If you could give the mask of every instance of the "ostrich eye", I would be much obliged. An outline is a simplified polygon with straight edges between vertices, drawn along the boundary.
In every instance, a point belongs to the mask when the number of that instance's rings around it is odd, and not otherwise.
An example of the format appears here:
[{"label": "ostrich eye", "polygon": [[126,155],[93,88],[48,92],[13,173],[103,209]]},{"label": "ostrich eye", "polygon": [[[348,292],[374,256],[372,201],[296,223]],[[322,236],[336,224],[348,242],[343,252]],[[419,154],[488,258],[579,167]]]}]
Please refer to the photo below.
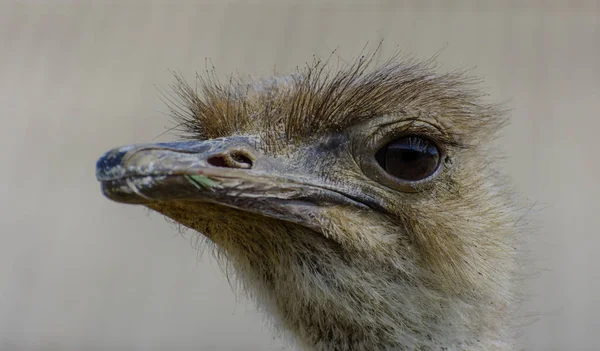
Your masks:
[{"label": "ostrich eye", "polygon": [[431,141],[425,138],[417,136],[406,136],[395,140],[384,146],[376,153],[375,157],[380,166],[389,174],[400,179],[411,181],[417,181],[426,178],[435,172],[438,167],[440,159],[440,154],[436,145]]}]

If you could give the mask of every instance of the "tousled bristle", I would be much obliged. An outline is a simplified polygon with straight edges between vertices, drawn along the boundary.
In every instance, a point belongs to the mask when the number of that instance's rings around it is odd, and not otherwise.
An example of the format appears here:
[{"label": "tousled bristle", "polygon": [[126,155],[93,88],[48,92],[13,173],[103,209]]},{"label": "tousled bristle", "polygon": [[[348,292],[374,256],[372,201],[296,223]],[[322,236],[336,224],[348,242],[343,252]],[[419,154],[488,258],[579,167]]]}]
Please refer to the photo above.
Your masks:
[{"label": "tousled bristle", "polygon": [[473,86],[478,80],[469,77],[463,72],[435,73],[434,59],[419,61],[412,59],[403,59],[397,54],[380,64],[375,62],[375,51],[348,64],[337,66],[317,58],[302,68],[297,68],[292,75],[255,81],[249,81],[231,76],[224,84],[220,81],[214,68],[207,70],[205,76],[197,75],[194,88],[178,74],[172,88],[175,95],[167,101],[179,129],[186,137],[200,140],[245,133],[260,135],[266,149],[277,150],[286,145],[300,142],[309,137],[342,130],[347,127],[373,117],[396,114],[412,118],[425,114],[440,121],[448,127],[449,140],[459,144],[468,144],[488,139],[504,124],[505,119],[497,106],[484,103],[481,94]]}]

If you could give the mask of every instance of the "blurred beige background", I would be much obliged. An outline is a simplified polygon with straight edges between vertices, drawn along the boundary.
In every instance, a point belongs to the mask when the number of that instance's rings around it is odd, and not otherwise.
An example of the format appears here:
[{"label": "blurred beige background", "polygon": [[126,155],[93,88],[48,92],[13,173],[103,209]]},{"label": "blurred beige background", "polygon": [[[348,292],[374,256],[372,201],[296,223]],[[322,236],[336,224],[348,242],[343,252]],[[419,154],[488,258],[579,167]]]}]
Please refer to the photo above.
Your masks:
[{"label": "blurred beige background", "polygon": [[0,5],[0,196],[0,350],[287,350],[286,342],[274,337],[264,318],[242,295],[235,295],[209,253],[199,259],[187,236],[181,236],[173,226],[143,208],[112,203],[101,196],[94,174],[94,162],[106,149],[123,144],[151,141],[171,126],[155,85],[165,87],[173,81],[169,68],[191,78],[205,67],[205,58],[211,58],[221,73],[237,72],[258,77],[291,70],[318,55],[326,56],[337,47],[340,59],[351,59],[366,43],[385,38],[383,57],[397,46],[424,59],[443,49],[439,58],[442,70],[475,67],[472,73],[486,78],[482,86],[494,101],[505,101],[514,116],[501,141],[507,157],[502,164],[526,197],[537,204],[532,223],[537,233],[529,239],[528,252],[543,272],[525,282],[529,298],[522,311],[537,314],[538,322],[522,328],[522,342],[527,350],[600,350],[600,273],[600,175],[597,137],[600,130],[600,15],[597,1],[501,1],[495,2],[451,1],[367,2],[327,1],[321,2],[261,1],[245,2],[125,1],[3,1]]}]

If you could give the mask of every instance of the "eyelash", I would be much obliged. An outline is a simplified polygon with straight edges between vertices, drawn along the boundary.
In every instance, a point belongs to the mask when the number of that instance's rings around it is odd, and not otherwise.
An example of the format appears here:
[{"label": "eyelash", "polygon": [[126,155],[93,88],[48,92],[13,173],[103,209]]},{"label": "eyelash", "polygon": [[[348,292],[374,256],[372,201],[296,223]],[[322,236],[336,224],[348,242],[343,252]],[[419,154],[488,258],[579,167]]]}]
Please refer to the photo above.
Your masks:
[{"label": "eyelash", "polygon": [[463,145],[458,142],[450,135],[445,134],[437,127],[429,123],[416,119],[399,122],[386,124],[378,128],[370,137],[369,144],[374,146],[376,149],[384,145],[388,142],[404,135],[410,135],[421,136],[430,139],[442,148],[453,147],[463,147]]}]

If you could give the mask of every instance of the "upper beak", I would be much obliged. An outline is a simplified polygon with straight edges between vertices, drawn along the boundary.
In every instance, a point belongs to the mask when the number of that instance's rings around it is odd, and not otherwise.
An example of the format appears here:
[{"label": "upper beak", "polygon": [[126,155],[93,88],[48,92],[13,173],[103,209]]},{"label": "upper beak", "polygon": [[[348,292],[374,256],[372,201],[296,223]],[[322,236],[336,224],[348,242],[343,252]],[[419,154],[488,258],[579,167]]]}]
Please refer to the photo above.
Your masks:
[{"label": "upper beak", "polygon": [[121,147],[109,151],[98,160],[96,167],[96,177],[101,182],[103,194],[114,201],[136,204],[148,204],[159,202],[180,200],[209,202],[311,226],[309,223],[319,209],[329,204],[350,205],[364,209],[366,206],[316,180],[309,174],[299,174],[294,160],[266,156],[256,149],[254,140],[244,137],[232,137],[203,141],[147,144]]},{"label": "upper beak", "polygon": [[243,180],[249,178],[248,169],[252,169],[256,158],[252,152],[249,139],[239,138],[218,139],[196,142],[162,143],[125,146],[111,150],[102,156],[96,164],[96,177],[102,184],[102,192],[112,200],[128,203],[145,203],[173,199],[188,199],[194,196],[199,188],[209,191],[222,188],[228,177]]},{"label": "upper beak", "polygon": [[[168,200],[185,199],[198,199],[219,189],[223,190],[238,187],[244,183],[255,183],[258,187],[261,171],[255,168],[256,152],[248,138],[234,137],[204,141],[146,144],[126,146],[114,149],[106,153],[96,162],[96,177],[101,182],[103,193],[112,200],[127,203],[144,203]],[[268,168],[264,159],[261,163],[263,171]],[[199,191],[205,195],[199,196]],[[250,170],[256,171],[251,175]]]}]

